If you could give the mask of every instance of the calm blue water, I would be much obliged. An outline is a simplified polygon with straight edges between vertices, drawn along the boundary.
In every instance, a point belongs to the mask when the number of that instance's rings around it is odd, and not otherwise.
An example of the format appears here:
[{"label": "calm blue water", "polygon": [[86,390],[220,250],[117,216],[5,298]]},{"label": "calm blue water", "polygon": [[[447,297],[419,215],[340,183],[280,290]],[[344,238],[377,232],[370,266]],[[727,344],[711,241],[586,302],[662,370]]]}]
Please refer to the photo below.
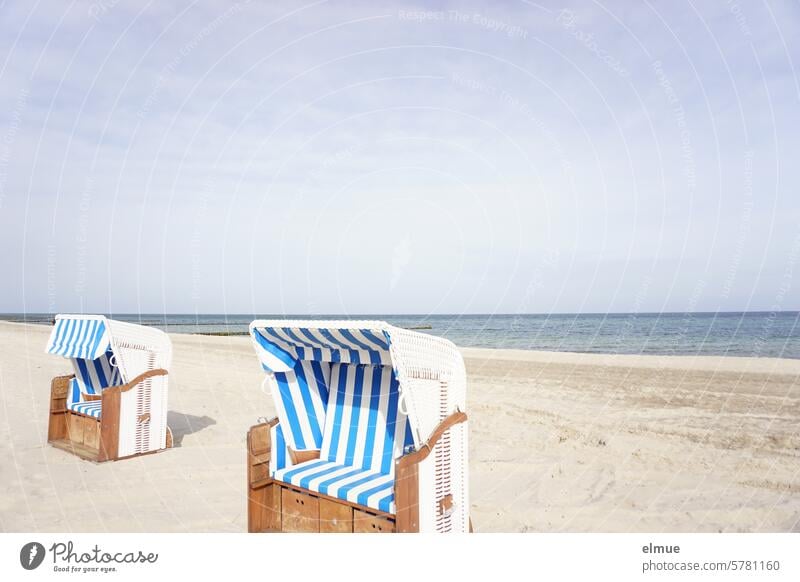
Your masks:
[{"label": "calm blue water", "polygon": [[[543,350],[596,353],[683,355],[719,355],[800,358],[800,312],[750,312],[746,313],[630,314],[483,315],[387,315],[353,316],[349,319],[380,319],[400,327],[411,328],[430,327],[419,331],[445,337],[460,346]],[[257,317],[250,315],[207,314],[203,315],[113,314],[114,319],[154,326],[172,333],[246,333],[248,324]],[[50,323],[52,316],[48,314],[0,314],[0,319],[38,323]],[[283,316],[301,319],[341,319],[342,315]],[[281,316],[259,315],[258,318],[282,318]]]}]

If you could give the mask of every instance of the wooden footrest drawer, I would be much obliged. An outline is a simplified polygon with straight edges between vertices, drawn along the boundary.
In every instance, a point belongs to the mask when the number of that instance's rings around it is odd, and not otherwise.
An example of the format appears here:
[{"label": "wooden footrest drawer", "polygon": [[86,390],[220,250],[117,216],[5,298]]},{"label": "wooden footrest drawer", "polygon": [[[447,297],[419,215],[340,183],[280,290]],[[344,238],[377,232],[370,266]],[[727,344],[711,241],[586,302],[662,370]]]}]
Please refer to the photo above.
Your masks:
[{"label": "wooden footrest drawer", "polygon": [[325,499],[320,499],[320,531],[324,533],[351,533],[353,530],[353,510],[350,506]]},{"label": "wooden footrest drawer", "polygon": [[282,489],[282,529],[286,532],[319,532],[319,518],[320,514],[319,499],[315,497],[301,493],[285,488]]},{"label": "wooden footrest drawer", "polygon": [[356,533],[391,533],[395,531],[395,525],[393,521],[389,519],[358,510],[353,510],[353,531]]}]

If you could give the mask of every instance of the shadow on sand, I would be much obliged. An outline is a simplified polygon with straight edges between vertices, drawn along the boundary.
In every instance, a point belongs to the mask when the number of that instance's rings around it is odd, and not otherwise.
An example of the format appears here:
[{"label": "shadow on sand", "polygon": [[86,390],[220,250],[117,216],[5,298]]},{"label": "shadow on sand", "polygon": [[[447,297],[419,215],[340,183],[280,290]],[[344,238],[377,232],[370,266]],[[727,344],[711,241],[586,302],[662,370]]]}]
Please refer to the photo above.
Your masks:
[{"label": "shadow on sand", "polygon": [[185,436],[199,431],[209,426],[217,424],[215,420],[208,416],[198,416],[172,411],[168,411],[168,416],[167,423],[171,430],[173,435],[173,447],[180,447]]}]

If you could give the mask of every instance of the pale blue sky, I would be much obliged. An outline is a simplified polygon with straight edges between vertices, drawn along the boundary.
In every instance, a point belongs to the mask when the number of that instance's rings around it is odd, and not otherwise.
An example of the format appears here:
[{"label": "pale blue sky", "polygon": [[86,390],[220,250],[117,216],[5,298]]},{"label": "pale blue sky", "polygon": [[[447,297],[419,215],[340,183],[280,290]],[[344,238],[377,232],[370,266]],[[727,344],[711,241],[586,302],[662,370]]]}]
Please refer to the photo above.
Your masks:
[{"label": "pale blue sky", "polygon": [[546,2],[402,3],[143,2],[100,0],[81,2],[2,2],[0,12],[0,311],[346,313],[567,312],[799,309],[800,263],[800,5],[796,2]]}]

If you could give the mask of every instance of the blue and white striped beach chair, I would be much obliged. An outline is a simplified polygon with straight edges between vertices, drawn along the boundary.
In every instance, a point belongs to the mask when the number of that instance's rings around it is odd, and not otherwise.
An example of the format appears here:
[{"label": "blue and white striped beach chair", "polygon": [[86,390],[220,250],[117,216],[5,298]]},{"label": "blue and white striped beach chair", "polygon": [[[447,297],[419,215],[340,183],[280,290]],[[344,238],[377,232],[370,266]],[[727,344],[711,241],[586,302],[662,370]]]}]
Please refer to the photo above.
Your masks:
[{"label": "blue and white striped beach chair", "polygon": [[288,531],[468,531],[469,523],[464,365],[458,350],[447,340],[395,328],[383,322],[324,322],[254,321],[249,330],[271,389],[278,419],[252,428],[249,437],[249,531],[279,530]]},{"label": "blue and white striped beach chair", "polygon": [[72,451],[88,459],[102,461],[132,456],[166,448],[170,437],[167,425],[167,370],[171,357],[171,344],[168,336],[159,330],[107,319],[102,316],[58,315],[45,351],[71,360],[73,375],[54,378],[52,385],[48,439],[54,446]]}]

